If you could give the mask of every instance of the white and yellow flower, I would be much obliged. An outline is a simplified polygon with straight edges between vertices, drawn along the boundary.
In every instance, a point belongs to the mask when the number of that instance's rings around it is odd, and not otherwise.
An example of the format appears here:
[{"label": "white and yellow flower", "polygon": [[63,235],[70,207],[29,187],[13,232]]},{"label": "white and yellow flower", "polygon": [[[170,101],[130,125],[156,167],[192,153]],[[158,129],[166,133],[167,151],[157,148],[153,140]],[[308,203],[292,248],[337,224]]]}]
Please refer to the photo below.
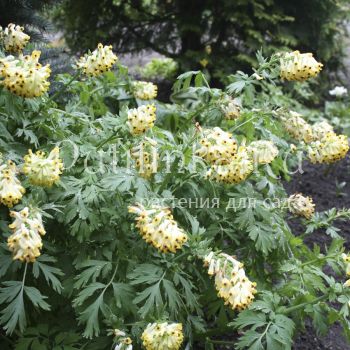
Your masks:
[{"label": "white and yellow flower", "polygon": [[170,252],[174,253],[181,248],[188,238],[185,232],[180,228],[179,228],[177,223],[174,219],[169,208],[164,208],[160,206],[154,205],[147,210],[143,205],[139,204],[135,206],[129,206],[129,212],[139,215],[136,219],[136,226],[139,230],[142,237],[146,242],[152,245],[161,252],[166,253]]},{"label": "white and yellow flower", "polygon": [[150,82],[142,81],[137,81],[133,83],[133,92],[135,97],[142,100],[149,100],[157,98],[158,86]]},{"label": "white and yellow flower", "polygon": [[224,114],[225,118],[226,119],[231,120],[236,119],[240,117],[240,106],[237,101],[237,100],[230,97],[231,96],[226,95],[221,105],[221,108]]},{"label": "white and yellow flower", "polygon": [[38,97],[47,91],[50,85],[48,80],[51,72],[49,65],[43,66],[39,63],[39,60],[41,53],[40,51],[33,51],[31,55],[27,55],[25,56],[21,55],[17,58],[10,56],[0,60],[0,77],[3,78],[1,82],[7,89],[18,96],[30,98]]},{"label": "white and yellow flower", "polygon": [[29,152],[24,158],[23,172],[27,175],[31,184],[46,187],[50,187],[58,182],[62,173],[63,167],[63,163],[59,156],[59,148],[55,147],[49,154],[47,157],[44,152],[40,151],[33,153],[32,150],[27,151]]},{"label": "white and yellow flower", "polygon": [[311,125],[306,122],[299,113],[293,111],[289,111],[286,115],[281,115],[281,120],[284,128],[290,135],[292,137],[300,141],[304,141],[306,143],[310,143],[313,139],[313,131]]},{"label": "white and yellow flower", "polygon": [[20,53],[24,48],[30,40],[30,36],[25,33],[23,27],[10,23],[3,31],[1,27],[0,28],[0,38],[2,39],[5,50],[14,53]]},{"label": "white and yellow flower", "polygon": [[253,159],[255,164],[268,164],[272,162],[277,156],[279,152],[277,148],[273,142],[272,141],[264,140],[259,140],[251,142],[247,148],[248,153],[252,156]]},{"label": "white and yellow flower", "polygon": [[201,157],[208,162],[212,164],[228,164],[236,152],[237,150],[237,142],[232,138],[232,134],[224,131],[218,127],[214,127],[213,129],[206,129],[203,131],[203,135],[199,143],[199,148],[196,152],[197,155]]},{"label": "white and yellow flower", "polygon": [[118,57],[114,54],[112,50],[112,46],[104,46],[100,43],[96,49],[92,53],[86,54],[77,61],[77,67],[82,70],[85,75],[90,76],[97,76],[105,72],[110,70],[117,61]]},{"label": "white and yellow flower", "polygon": [[241,311],[248,307],[252,302],[256,293],[256,283],[250,281],[246,275],[242,264],[233,257],[227,254],[210,252],[204,259],[204,264],[208,269],[208,274],[211,276],[215,276],[215,284],[218,294],[218,296],[224,299],[226,305],[229,305],[234,310]]},{"label": "white and yellow flower", "polygon": [[178,323],[172,323],[164,322],[162,323],[153,323],[148,325],[142,334],[141,339],[146,350],[179,350],[182,344],[184,339],[182,327],[182,324]]},{"label": "white and yellow flower", "polygon": [[230,184],[236,184],[241,182],[248,178],[248,176],[254,171],[254,166],[252,158],[247,151],[246,147],[242,146],[238,148],[238,153],[234,155],[230,163],[222,165],[212,165],[207,174],[207,178],[212,179],[215,181]]},{"label": "white and yellow flower", "polygon": [[156,119],[156,108],[154,104],[149,104],[147,105],[143,105],[137,108],[131,109],[128,112],[128,123],[130,131],[133,135],[140,135],[144,133],[149,129],[153,127]]},{"label": "white and yellow flower", "polygon": [[158,164],[158,160],[157,143],[155,140],[145,137],[143,141],[137,146],[132,148],[131,152],[131,156],[135,161],[136,167],[140,175],[145,178],[150,178],[157,172]]},{"label": "white and yellow flower", "polygon": [[308,148],[308,156],[309,160],[313,163],[332,163],[344,158],[349,150],[349,143],[348,139],[346,135],[338,135],[333,132],[330,132],[325,135],[321,141],[316,141],[310,144]]},{"label": "white and yellow flower", "polygon": [[13,259],[22,261],[23,262],[35,262],[36,258],[40,256],[40,251],[42,247],[42,241],[41,237],[46,233],[44,228],[41,215],[38,211],[31,210],[27,207],[19,212],[12,211],[10,214],[14,221],[9,226],[13,233],[12,233],[7,242],[9,250],[13,253]]},{"label": "white and yellow flower", "polygon": [[315,205],[313,202],[312,198],[307,196],[308,197],[306,197],[301,194],[297,193],[290,196],[287,201],[288,207],[291,213],[295,215],[304,217],[307,219],[311,219],[315,211]]},{"label": "white and yellow flower", "polygon": [[0,165],[0,203],[1,203],[11,208],[19,202],[22,198],[25,190],[21,184],[17,177],[17,167],[11,160],[6,163]]},{"label": "white and yellow flower", "polygon": [[290,81],[303,81],[313,77],[317,76],[322,69],[323,65],[315,60],[312,53],[303,53],[303,54],[298,51],[282,54],[280,61],[280,74],[281,78]]},{"label": "white and yellow flower", "polygon": [[327,134],[332,133],[334,134],[334,130],[332,126],[326,121],[320,121],[322,122],[318,122],[312,125],[312,129],[313,135],[314,140],[323,140],[326,136]]}]

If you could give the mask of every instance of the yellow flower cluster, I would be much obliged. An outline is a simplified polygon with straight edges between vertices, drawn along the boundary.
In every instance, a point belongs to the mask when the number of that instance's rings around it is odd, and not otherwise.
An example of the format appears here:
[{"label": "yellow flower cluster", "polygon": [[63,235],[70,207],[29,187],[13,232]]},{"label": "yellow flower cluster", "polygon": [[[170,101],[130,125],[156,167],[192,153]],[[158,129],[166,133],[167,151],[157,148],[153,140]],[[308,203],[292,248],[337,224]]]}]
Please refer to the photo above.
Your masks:
[{"label": "yellow flower cluster", "polygon": [[60,148],[56,147],[49,153],[50,154],[46,157],[44,152],[40,151],[33,153],[30,149],[29,152],[24,158],[23,172],[29,177],[30,184],[46,187],[50,187],[54,184],[58,182],[62,173],[63,167],[63,163],[59,156],[59,149]]},{"label": "yellow flower cluster", "polygon": [[303,141],[307,143],[311,142],[313,139],[313,131],[311,125],[306,122],[299,113],[293,111],[289,111],[288,115],[281,115],[281,119],[283,126],[288,133],[294,138],[300,141]]},{"label": "yellow flower cluster", "polygon": [[155,205],[148,209],[140,204],[136,206],[129,206],[129,212],[139,215],[136,219],[136,226],[139,230],[141,235],[146,242],[152,245],[160,251],[164,253],[170,252],[175,254],[178,249],[181,249],[183,244],[187,241],[187,234],[180,228],[179,228],[177,223],[174,219],[169,208],[165,208]]},{"label": "yellow flower cluster", "polygon": [[136,167],[141,176],[145,178],[151,178],[153,174],[157,172],[158,158],[157,148],[157,143],[155,140],[145,137],[144,141],[137,146],[132,149],[131,154],[132,158],[135,159]]},{"label": "yellow flower cluster", "polygon": [[308,157],[312,163],[332,163],[344,158],[349,150],[349,143],[348,139],[346,135],[338,135],[333,132],[329,132],[320,140],[315,141],[310,144],[308,150]]},{"label": "yellow flower cluster", "polygon": [[229,184],[235,184],[239,183],[244,180],[253,172],[254,168],[253,161],[251,157],[247,151],[246,147],[241,146],[236,154],[231,159],[230,163],[222,165],[212,165],[207,174],[207,178],[213,179],[214,181],[221,182]]},{"label": "yellow flower cluster", "polygon": [[11,208],[19,202],[22,198],[25,191],[21,184],[16,175],[17,171],[16,165],[11,161],[9,161],[5,164],[0,165],[0,203],[1,203]]},{"label": "yellow flower cluster", "polygon": [[17,58],[10,56],[0,60],[0,77],[3,77],[2,83],[7,89],[16,95],[29,98],[38,97],[47,91],[50,85],[48,81],[51,71],[49,65],[43,66],[39,63],[39,60],[41,53],[40,51],[33,51],[31,55],[27,55],[25,56],[21,55]]},{"label": "yellow flower cluster", "polygon": [[21,52],[24,48],[30,39],[30,36],[23,32],[24,28],[18,25],[17,25],[10,23],[3,31],[1,27],[0,28],[0,36],[2,39],[4,46],[5,50],[10,52],[17,53]]},{"label": "yellow flower cluster", "polygon": [[150,82],[140,81],[136,81],[138,82],[134,82],[133,86],[134,96],[139,99],[144,100],[148,100],[156,98],[158,89],[156,85]]},{"label": "yellow flower cluster", "polygon": [[154,104],[149,104],[147,105],[143,105],[137,108],[131,109],[128,112],[128,123],[130,130],[133,135],[139,135],[145,133],[149,129],[153,127],[156,119],[156,108]]},{"label": "yellow flower cluster", "polygon": [[[350,275],[350,255],[348,255],[344,253],[341,256],[343,260],[346,265],[346,274],[348,278]],[[345,287],[350,287],[350,277],[344,284]]]},{"label": "yellow flower cluster", "polygon": [[10,251],[12,251],[14,260],[19,260],[23,262],[34,262],[39,255],[40,257],[40,250],[42,247],[42,241],[41,236],[45,235],[45,231],[40,213],[36,212],[29,212],[28,206],[19,212],[12,211],[10,214],[14,219],[13,223],[9,225],[10,229],[14,232],[12,234],[8,239],[8,247]]},{"label": "yellow flower cluster", "polygon": [[293,52],[287,53],[282,56],[280,62],[280,74],[281,78],[290,81],[303,81],[313,77],[317,76],[322,69],[323,65],[315,60],[312,53],[305,53],[301,54],[298,50]]},{"label": "yellow flower cluster", "polygon": [[231,256],[227,254],[210,252],[204,259],[204,264],[208,269],[208,274],[211,276],[215,276],[215,285],[218,292],[218,296],[225,300],[225,304],[230,306],[233,310],[241,311],[248,307],[252,302],[256,293],[256,283],[250,281],[246,275],[242,264]]},{"label": "yellow flower cluster", "polygon": [[224,99],[222,103],[221,108],[224,114],[226,119],[231,120],[236,119],[240,117],[240,107],[236,100],[227,95]]},{"label": "yellow flower cluster", "polygon": [[203,137],[200,141],[200,148],[196,152],[197,155],[201,157],[208,162],[212,164],[228,164],[236,152],[237,150],[237,142],[232,138],[232,134],[224,131],[218,127],[214,127],[213,129],[207,129],[203,131]]},{"label": "yellow flower cluster", "polygon": [[305,217],[306,219],[310,219],[313,215],[315,211],[315,205],[311,197],[305,197],[301,194],[297,193],[290,196],[287,201],[290,212],[295,215]]},{"label": "yellow flower cluster", "polygon": [[321,140],[325,138],[327,134],[332,133],[334,133],[333,127],[326,121],[322,121],[314,124],[312,126],[313,139],[316,140]]},{"label": "yellow flower cluster", "polygon": [[111,69],[113,65],[117,62],[118,58],[112,51],[112,46],[104,46],[100,43],[96,49],[92,53],[86,54],[82,57],[81,57],[77,63],[77,67],[82,70],[85,75],[90,76],[97,76]]},{"label": "yellow flower cluster", "polygon": [[258,140],[256,141],[252,141],[247,148],[248,153],[251,155],[254,161],[254,164],[268,164],[272,162],[277,156],[279,151],[275,145],[272,141],[264,140]]},{"label": "yellow flower cluster", "polygon": [[162,323],[153,323],[148,325],[142,334],[141,339],[146,350],[179,350],[183,342],[184,338],[182,328],[182,324],[178,323],[172,323],[164,322]]}]

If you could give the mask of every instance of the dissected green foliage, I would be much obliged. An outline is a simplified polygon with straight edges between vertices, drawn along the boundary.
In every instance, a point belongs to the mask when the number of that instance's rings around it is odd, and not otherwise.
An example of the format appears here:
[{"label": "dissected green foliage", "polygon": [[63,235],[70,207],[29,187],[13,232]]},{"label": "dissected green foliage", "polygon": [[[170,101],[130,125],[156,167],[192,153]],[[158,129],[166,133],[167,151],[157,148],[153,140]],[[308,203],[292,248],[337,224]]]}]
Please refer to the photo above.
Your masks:
[{"label": "dissected green foliage", "polygon": [[[310,112],[301,102],[313,93],[310,83],[280,84],[280,58],[275,55],[266,60],[259,51],[257,58],[259,65],[253,76],[240,72],[228,77],[229,84],[224,91],[210,87],[205,75],[199,71],[186,72],[176,79],[170,104],[153,101],[156,107],[156,123],[143,135],[133,135],[128,125],[128,110],[146,104],[133,96],[134,85],[124,66],[117,64],[116,69],[94,77],[64,74],[56,77],[61,87],[54,95],[28,99],[15,96],[3,87],[0,92],[0,150],[5,161],[10,159],[20,166],[28,148],[50,152],[57,144],[65,167],[58,183],[49,188],[34,186],[24,174],[17,174],[27,192],[14,210],[18,211],[26,207],[40,209],[46,231],[41,254],[34,263],[14,261],[5,242],[11,232],[8,226],[12,220],[6,207],[0,206],[0,225],[3,241],[0,247],[0,271],[2,287],[0,292],[1,322],[5,333],[3,337],[17,350],[34,349],[110,349],[113,343],[113,329],[122,329],[132,338],[135,350],[141,348],[140,336],[149,322],[162,321],[183,323],[185,339],[184,347],[196,348],[200,342],[211,349],[215,343],[211,336],[240,329],[236,345],[238,349],[291,349],[293,337],[306,318],[311,318],[317,331],[323,334],[333,322],[341,322],[348,339],[350,288],[345,286],[345,265],[341,255],[344,251],[342,236],[334,226],[336,220],[349,220],[349,209],[316,213],[310,220],[301,219],[306,232],[300,236],[294,236],[287,222],[288,214],[284,204],[287,196],[281,178],[289,179],[299,159],[305,159],[306,144],[291,139],[284,129],[278,114],[289,109],[306,114]],[[217,127],[232,133],[239,146],[258,140],[271,140],[278,147],[278,156],[269,164],[256,166],[250,177],[238,184],[223,184],[205,177],[208,166],[196,152],[202,128]],[[257,295],[248,308],[240,312],[234,311],[219,298],[202,260],[210,251],[223,252],[236,257],[242,263],[249,280],[256,282]],[[188,238],[175,254],[161,252],[141,238],[135,216],[128,212],[128,206],[150,202],[172,208],[174,218]],[[145,139],[145,135],[157,142],[159,161],[157,171],[151,177],[141,176],[134,162],[129,166],[128,153]],[[311,249],[303,241],[304,237],[316,229],[331,236],[333,242],[325,251],[316,245]],[[237,119],[226,119],[222,104],[228,94],[239,99],[242,106]],[[297,143],[296,152],[291,152],[290,142]]]}]

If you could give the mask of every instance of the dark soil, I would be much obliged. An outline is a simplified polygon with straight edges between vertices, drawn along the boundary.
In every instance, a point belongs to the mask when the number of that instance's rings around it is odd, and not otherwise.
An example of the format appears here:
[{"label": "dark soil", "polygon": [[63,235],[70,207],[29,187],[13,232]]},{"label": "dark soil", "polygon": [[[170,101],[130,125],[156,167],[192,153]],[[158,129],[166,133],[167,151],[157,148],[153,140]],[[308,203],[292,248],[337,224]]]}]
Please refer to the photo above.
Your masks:
[{"label": "dark soil", "polygon": [[[293,176],[293,180],[285,185],[288,194],[299,192],[312,197],[318,211],[324,211],[333,207],[340,208],[350,208],[350,158],[349,155],[346,159],[331,166],[323,165],[314,165],[307,163],[304,164],[304,173],[298,173]],[[342,335],[342,330],[340,325],[336,324],[330,328],[328,334],[323,337],[317,336],[312,326],[307,324],[305,332],[299,334],[295,340],[293,350],[350,350],[350,346],[346,341]],[[331,238],[323,232],[316,231],[304,240],[311,247],[315,244],[321,246],[322,250],[331,242]],[[349,250],[350,244],[350,226],[348,222],[340,222],[335,225],[340,229],[339,233],[346,241],[346,246]],[[290,224],[295,234],[303,232],[299,220],[291,220]],[[340,183],[345,186],[339,188]]]}]

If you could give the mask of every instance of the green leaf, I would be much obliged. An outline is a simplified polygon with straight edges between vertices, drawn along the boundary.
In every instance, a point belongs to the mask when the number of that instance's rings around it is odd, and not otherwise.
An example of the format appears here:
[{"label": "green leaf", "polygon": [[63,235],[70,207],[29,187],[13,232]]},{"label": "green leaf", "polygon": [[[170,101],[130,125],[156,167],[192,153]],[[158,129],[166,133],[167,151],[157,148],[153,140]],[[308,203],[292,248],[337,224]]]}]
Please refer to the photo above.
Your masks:
[{"label": "green leaf", "polygon": [[47,303],[46,303],[44,299],[47,299],[47,297],[42,295],[38,289],[34,287],[24,286],[24,289],[25,293],[27,296],[31,301],[35,307],[39,307],[45,310],[49,311],[50,309],[50,305]]},{"label": "green leaf", "polygon": [[85,329],[82,335],[87,338],[92,338],[99,335],[100,331],[99,322],[99,313],[101,310],[104,314],[104,293],[101,293],[97,299],[82,312],[78,318],[80,324],[82,323],[86,323]]},{"label": "green leaf", "polygon": [[2,287],[0,291],[0,304],[9,303],[8,306],[1,310],[1,314],[0,321],[4,326],[6,333],[11,334],[15,329],[17,325],[18,325],[21,332],[23,332],[27,324],[25,314],[23,293],[23,289],[24,285],[21,281],[7,281],[2,284],[6,287]]},{"label": "green leaf", "polygon": [[55,267],[50,266],[44,263],[45,262],[50,262],[55,263],[57,260],[54,258],[47,255],[43,254],[34,262],[33,267],[33,274],[35,278],[39,278],[40,272],[43,273],[44,277],[48,284],[52,286],[52,287],[56,292],[61,293],[61,292],[63,288],[61,283],[57,277],[55,276],[64,276],[63,272],[59,269]]}]

